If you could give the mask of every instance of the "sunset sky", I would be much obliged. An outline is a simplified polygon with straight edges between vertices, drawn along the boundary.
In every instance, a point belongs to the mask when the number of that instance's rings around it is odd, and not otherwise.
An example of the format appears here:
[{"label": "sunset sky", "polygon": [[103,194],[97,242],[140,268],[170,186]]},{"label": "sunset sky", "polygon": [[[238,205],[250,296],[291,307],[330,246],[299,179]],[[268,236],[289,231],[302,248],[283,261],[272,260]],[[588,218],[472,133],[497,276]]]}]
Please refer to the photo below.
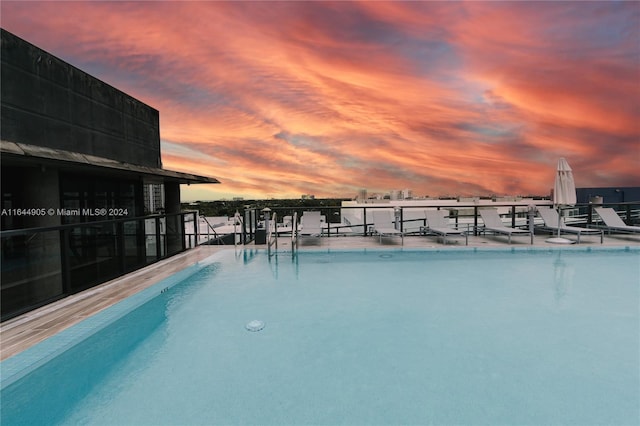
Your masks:
[{"label": "sunset sky", "polygon": [[640,186],[640,2],[220,2],[198,1],[37,2],[1,0],[1,27],[159,110],[163,167],[218,178],[223,184],[183,187],[183,200],[212,200],[224,198],[281,198],[312,194],[318,197],[354,197],[362,187],[371,193],[408,188],[417,196],[549,194],[558,157],[565,157],[573,169],[577,187]]}]

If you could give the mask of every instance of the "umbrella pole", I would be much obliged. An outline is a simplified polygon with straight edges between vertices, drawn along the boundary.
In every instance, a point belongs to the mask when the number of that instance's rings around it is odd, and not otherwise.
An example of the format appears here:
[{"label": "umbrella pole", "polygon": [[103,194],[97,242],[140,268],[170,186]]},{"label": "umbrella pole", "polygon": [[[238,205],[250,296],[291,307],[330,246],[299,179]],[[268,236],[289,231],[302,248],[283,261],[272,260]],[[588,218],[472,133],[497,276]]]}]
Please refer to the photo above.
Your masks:
[{"label": "umbrella pole", "polygon": [[561,231],[560,229],[562,220],[561,222],[561,220],[562,210],[560,205],[558,205],[558,237],[559,239],[561,235]]},{"label": "umbrella pole", "polygon": [[561,218],[562,210],[560,205],[558,205],[558,226],[557,237],[553,237],[546,240],[546,242],[552,243],[563,244],[572,244],[575,242],[574,241],[564,238],[561,237],[561,225],[562,221]]}]

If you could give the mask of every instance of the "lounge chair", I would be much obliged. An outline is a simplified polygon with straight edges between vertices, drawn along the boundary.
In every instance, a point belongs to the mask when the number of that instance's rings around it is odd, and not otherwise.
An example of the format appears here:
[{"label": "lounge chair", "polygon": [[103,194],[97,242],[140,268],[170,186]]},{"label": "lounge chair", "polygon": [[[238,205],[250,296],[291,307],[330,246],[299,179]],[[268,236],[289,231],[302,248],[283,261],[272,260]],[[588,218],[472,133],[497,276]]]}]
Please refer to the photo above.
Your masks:
[{"label": "lounge chair", "polygon": [[427,226],[420,227],[421,233],[427,234],[432,234],[443,237],[443,243],[446,244],[448,236],[465,236],[465,245],[468,245],[468,236],[466,232],[450,227],[447,218],[443,215],[443,211],[439,210],[425,210],[425,215],[427,222]]},{"label": "lounge chair", "polygon": [[373,221],[373,225],[371,229],[373,233],[378,235],[381,243],[383,236],[400,236],[403,244],[404,240],[404,233],[394,227],[393,218],[390,211],[373,211],[372,213]]},{"label": "lounge chair", "polygon": [[482,233],[488,232],[492,232],[495,234],[500,234],[507,235],[509,244],[511,244],[511,236],[530,236],[530,241],[533,245],[533,233],[527,230],[510,227],[504,225],[496,209],[490,208],[488,209],[480,209],[479,212],[483,222],[483,227],[479,229]]},{"label": "lounge chair", "polygon": [[603,242],[603,236],[604,232],[602,230],[585,228],[565,225],[564,218],[559,222],[559,216],[557,211],[552,208],[538,208],[538,212],[544,223],[543,229],[558,234],[558,225],[560,222],[560,234],[564,233],[577,234],[577,242],[579,245],[580,241],[581,235],[600,235],[601,245]]},{"label": "lounge chair", "polygon": [[626,225],[613,208],[595,207],[595,210],[605,224],[604,229],[608,231],[608,233],[614,232],[631,233],[640,233],[640,226],[634,226]]},{"label": "lounge chair", "polygon": [[304,211],[301,220],[301,230],[298,231],[298,235],[304,237],[304,236],[311,237],[320,237],[322,234],[322,229],[321,212],[317,211]]}]

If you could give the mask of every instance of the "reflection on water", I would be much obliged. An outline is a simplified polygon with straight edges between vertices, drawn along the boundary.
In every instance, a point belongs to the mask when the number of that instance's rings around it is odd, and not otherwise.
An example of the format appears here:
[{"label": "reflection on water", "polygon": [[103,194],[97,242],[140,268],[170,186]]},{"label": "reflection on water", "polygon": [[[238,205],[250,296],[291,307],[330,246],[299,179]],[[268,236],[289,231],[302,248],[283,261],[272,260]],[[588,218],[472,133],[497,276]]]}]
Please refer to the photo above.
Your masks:
[{"label": "reflection on water", "polygon": [[2,390],[2,411],[1,424],[6,425],[21,424],[30,425],[58,423],[84,396],[88,395],[125,361],[133,349],[138,346],[161,327],[165,326],[167,297],[156,297],[137,309],[126,315],[105,329],[93,335],[83,342],[68,350],[16,382]]},{"label": "reflection on water", "polygon": [[555,298],[557,303],[561,304],[568,295],[571,289],[575,272],[574,266],[562,258],[562,251],[559,251],[553,263],[554,277],[554,282]]}]

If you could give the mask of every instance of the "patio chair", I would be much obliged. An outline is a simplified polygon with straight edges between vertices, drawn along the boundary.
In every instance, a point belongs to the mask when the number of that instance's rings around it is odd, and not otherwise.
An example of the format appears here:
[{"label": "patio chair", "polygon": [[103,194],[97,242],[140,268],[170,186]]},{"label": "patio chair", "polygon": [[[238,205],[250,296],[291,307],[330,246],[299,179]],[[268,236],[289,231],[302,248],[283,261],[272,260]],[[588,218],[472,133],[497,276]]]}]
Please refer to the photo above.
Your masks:
[{"label": "patio chair", "polygon": [[602,227],[610,233],[612,232],[633,233],[640,233],[640,226],[632,226],[625,224],[623,220],[621,219],[613,208],[595,207],[595,210],[606,226]]},{"label": "patio chair", "polygon": [[443,238],[443,244],[447,244],[447,236],[465,236],[465,245],[468,245],[468,235],[466,232],[450,227],[448,220],[443,214],[443,210],[425,210],[425,215],[427,222],[427,226],[421,226],[421,233],[436,235]]},{"label": "patio chair", "polygon": [[575,234],[577,235],[577,243],[580,244],[581,235],[600,235],[600,243],[603,244],[603,236],[604,232],[602,230],[585,228],[566,225],[563,217],[559,223],[559,214],[554,208],[538,208],[537,210],[544,223],[543,229],[553,233],[558,233],[558,225],[560,222],[560,234],[564,233]]},{"label": "patio chair", "polygon": [[382,237],[387,236],[400,236],[402,240],[402,245],[404,242],[404,233],[394,227],[394,223],[392,214],[388,211],[372,211],[373,225],[371,229],[372,233],[379,236],[379,241],[382,242]]},{"label": "patio chair", "polygon": [[317,211],[304,211],[301,220],[301,228],[298,232],[298,235],[304,237],[318,237],[322,236],[322,227],[321,212]]},{"label": "patio chair", "polygon": [[533,233],[527,230],[505,226],[497,212],[497,210],[493,208],[488,209],[480,209],[479,212],[483,222],[483,226],[479,229],[482,233],[489,232],[496,234],[500,234],[507,235],[509,244],[511,244],[511,236],[530,236],[530,243],[533,244]]}]

